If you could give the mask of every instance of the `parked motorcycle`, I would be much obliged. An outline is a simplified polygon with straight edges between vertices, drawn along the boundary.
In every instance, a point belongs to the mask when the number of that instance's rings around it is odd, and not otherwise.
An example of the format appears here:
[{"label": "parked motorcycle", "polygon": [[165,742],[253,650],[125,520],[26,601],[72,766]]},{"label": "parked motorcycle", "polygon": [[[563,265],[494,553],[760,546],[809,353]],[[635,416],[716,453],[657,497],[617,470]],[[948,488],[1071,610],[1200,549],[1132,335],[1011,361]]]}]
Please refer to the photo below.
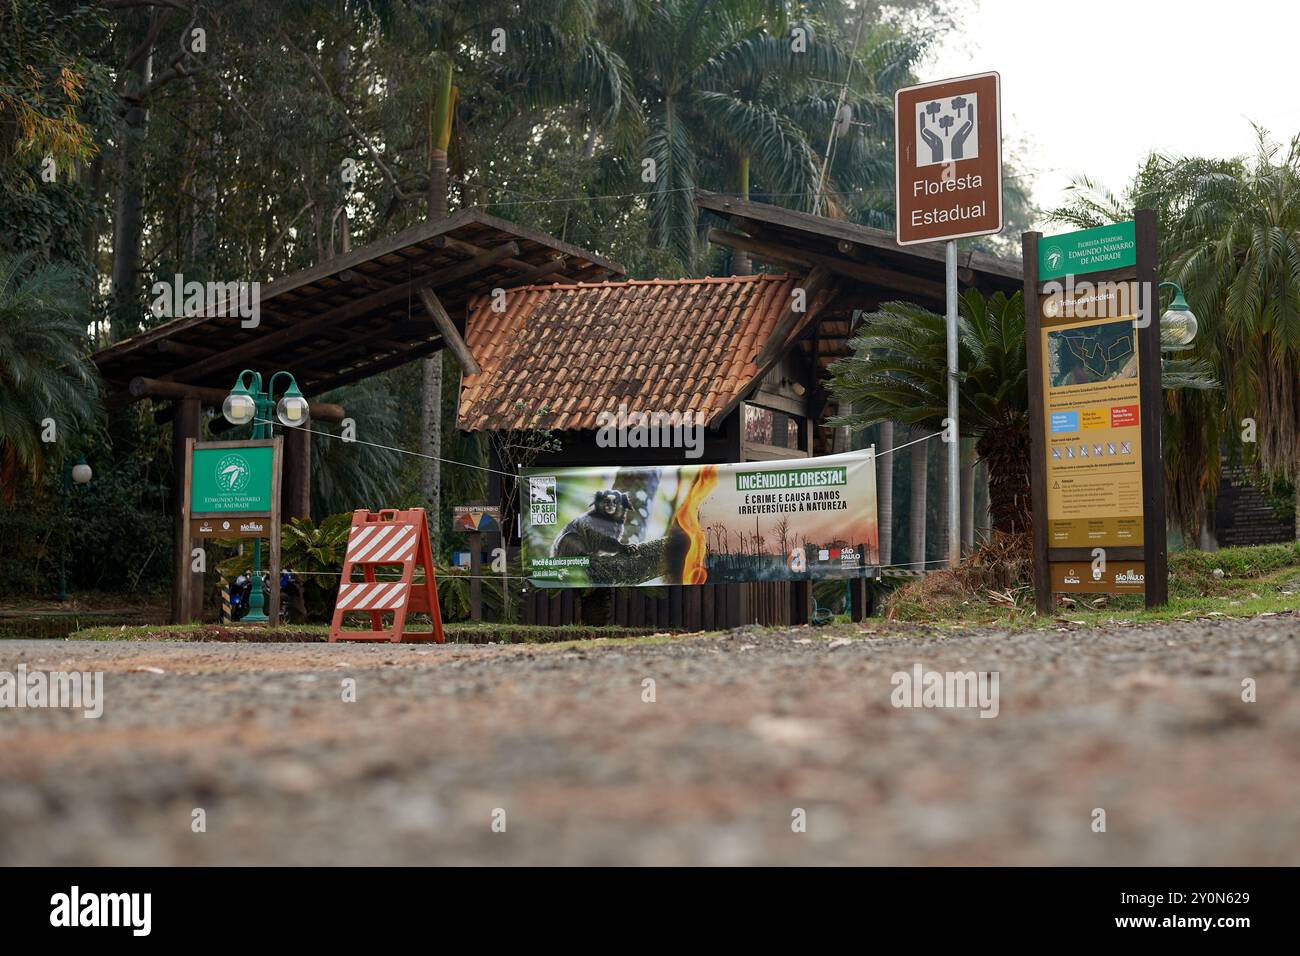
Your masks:
[{"label": "parked motorcycle", "polygon": [[[249,572],[238,574],[230,588],[231,622],[239,622],[249,611],[252,584],[252,577]],[[302,585],[289,569],[283,569],[280,576],[280,615],[282,623],[288,623],[298,604]],[[264,610],[269,607],[270,599],[269,573],[264,571],[260,573]]]}]

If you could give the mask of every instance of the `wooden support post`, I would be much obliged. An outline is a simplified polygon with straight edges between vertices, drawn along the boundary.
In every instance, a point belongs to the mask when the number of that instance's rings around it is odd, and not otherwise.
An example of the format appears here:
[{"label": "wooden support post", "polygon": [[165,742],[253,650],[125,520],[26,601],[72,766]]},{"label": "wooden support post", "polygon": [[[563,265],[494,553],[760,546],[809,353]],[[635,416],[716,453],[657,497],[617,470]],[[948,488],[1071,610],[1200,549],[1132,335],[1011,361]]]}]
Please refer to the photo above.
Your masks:
[{"label": "wooden support post", "polygon": [[281,510],[283,520],[311,517],[310,475],[311,463],[311,447],[310,420],[299,427],[287,427],[283,428],[284,444],[284,468]]},{"label": "wooden support post", "polygon": [[482,534],[478,531],[472,531],[467,534],[470,551],[470,571],[469,594],[471,619],[475,621],[481,621],[483,616],[482,611],[481,576],[481,544]]},{"label": "wooden support post", "polygon": [[[196,601],[201,608],[203,575],[191,571],[189,515],[188,443],[200,438],[200,420],[201,406],[198,398],[186,398],[177,402],[172,431],[174,503],[173,512],[175,520],[171,620],[174,625],[188,623],[194,617]],[[195,578],[198,582],[196,599],[195,592]]]},{"label": "wooden support post", "polygon": [[850,611],[850,620],[856,623],[862,621],[871,613],[868,605],[867,582],[866,578],[851,578],[849,583]]}]

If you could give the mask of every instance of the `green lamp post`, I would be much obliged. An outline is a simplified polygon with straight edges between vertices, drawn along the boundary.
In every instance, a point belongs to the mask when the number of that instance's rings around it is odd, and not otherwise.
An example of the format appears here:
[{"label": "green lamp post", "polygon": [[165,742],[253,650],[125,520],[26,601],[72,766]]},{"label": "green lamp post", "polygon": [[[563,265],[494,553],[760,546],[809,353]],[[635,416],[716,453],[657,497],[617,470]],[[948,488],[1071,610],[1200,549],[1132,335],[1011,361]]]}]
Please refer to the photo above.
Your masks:
[{"label": "green lamp post", "polygon": [[[222,408],[223,417],[232,424],[238,426],[253,423],[252,439],[266,439],[272,437],[273,415],[286,427],[300,427],[307,421],[308,405],[292,374],[286,371],[278,371],[271,376],[268,388],[264,392],[260,373],[246,369],[240,373],[233,388],[224,401]],[[254,543],[252,571],[248,610],[243,620],[252,623],[265,623],[269,619],[264,612],[264,601],[260,578],[261,566],[261,538],[255,538]],[[274,397],[276,383],[283,376],[289,381],[277,403]]]},{"label": "green lamp post", "polygon": [[[74,485],[86,485],[94,474],[83,456],[75,464],[65,461],[62,473],[62,483],[65,527],[70,521],[70,511],[71,497]],[[67,542],[65,537],[60,555],[59,586],[57,598],[60,603],[66,603],[69,598],[66,573],[67,555]]]}]

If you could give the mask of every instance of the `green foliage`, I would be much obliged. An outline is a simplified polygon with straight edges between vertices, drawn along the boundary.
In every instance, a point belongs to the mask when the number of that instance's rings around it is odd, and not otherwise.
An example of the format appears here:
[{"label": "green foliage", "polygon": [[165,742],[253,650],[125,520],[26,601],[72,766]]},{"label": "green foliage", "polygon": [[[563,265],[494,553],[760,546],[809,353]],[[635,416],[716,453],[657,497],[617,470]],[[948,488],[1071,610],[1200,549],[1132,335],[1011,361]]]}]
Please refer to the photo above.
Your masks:
[{"label": "green foliage", "polygon": [[79,114],[90,68],[76,49],[76,30],[84,23],[85,11],[56,12],[56,6],[43,0],[10,0],[0,6],[0,183],[9,188],[34,188],[36,180],[23,164],[39,162],[47,156],[66,171],[75,162],[87,160],[95,150],[92,133]]},{"label": "green foliage", "polygon": [[96,412],[97,380],[85,354],[86,309],[77,276],[67,264],[54,263],[34,268],[31,255],[0,255],[0,497],[11,500],[20,474],[38,476],[50,451],[44,422],[52,422],[59,448],[66,448],[70,436],[93,421]]},{"label": "green foliage", "polygon": [[[831,366],[832,392],[841,404],[853,403],[852,413],[831,421],[859,428],[889,420],[937,431],[947,414],[946,323],[944,317],[912,303],[894,301],[863,317],[857,334],[850,344],[854,353]],[[961,434],[977,438],[990,429],[1021,425],[1028,411],[1028,387],[1022,295],[997,293],[988,299],[974,289],[959,298],[958,355]]]},{"label": "green foliage", "polygon": [[[444,621],[468,621],[470,617],[470,579],[467,572],[440,566],[437,571],[437,587],[440,607]],[[486,569],[480,583],[485,619],[500,621],[504,605],[502,580],[495,576],[487,576]]]},{"label": "green foliage", "polygon": [[134,458],[112,465],[98,440],[89,446],[94,476],[88,485],[75,485],[66,493],[58,469],[44,475],[38,484],[27,486],[21,499],[11,504],[0,503],[0,594],[31,597],[54,596],[61,555],[67,555],[67,577],[71,593],[93,589],[139,596],[157,591],[171,579],[172,521],[166,507],[168,491],[164,477],[150,468],[145,460]]},{"label": "green foliage", "polygon": [[358,424],[357,442],[344,442],[338,434],[339,426],[313,422],[312,450],[311,493],[313,514],[319,516],[363,508],[374,509],[394,506],[397,496],[402,456],[392,448],[398,447],[401,412],[397,390],[393,388],[390,373],[327,393],[319,401],[341,404]]}]

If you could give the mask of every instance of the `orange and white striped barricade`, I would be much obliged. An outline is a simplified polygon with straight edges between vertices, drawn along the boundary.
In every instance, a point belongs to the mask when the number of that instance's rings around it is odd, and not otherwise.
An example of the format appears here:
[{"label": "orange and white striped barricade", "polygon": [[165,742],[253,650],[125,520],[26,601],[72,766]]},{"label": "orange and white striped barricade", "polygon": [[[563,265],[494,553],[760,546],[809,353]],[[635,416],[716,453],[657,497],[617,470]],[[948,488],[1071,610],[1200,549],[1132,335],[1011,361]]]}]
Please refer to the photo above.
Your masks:
[{"label": "orange and white striped barricade", "polygon": [[[329,637],[329,641],[432,641],[443,644],[444,638],[425,511],[418,508],[409,510],[384,509],[376,513],[358,509],[354,515]],[[431,631],[408,631],[406,627],[408,613],[427,613],[431,620]],[[370,630],[343,630],[344,618],[354,614],[369,614]],[[400,580],[390,576],[381,580],[376,573],[377,568],[395,569],[401,568]],[[415,580],[416,565],[421,567],[423,580]],[[362,578],[356,579],[357,568]]]}]

